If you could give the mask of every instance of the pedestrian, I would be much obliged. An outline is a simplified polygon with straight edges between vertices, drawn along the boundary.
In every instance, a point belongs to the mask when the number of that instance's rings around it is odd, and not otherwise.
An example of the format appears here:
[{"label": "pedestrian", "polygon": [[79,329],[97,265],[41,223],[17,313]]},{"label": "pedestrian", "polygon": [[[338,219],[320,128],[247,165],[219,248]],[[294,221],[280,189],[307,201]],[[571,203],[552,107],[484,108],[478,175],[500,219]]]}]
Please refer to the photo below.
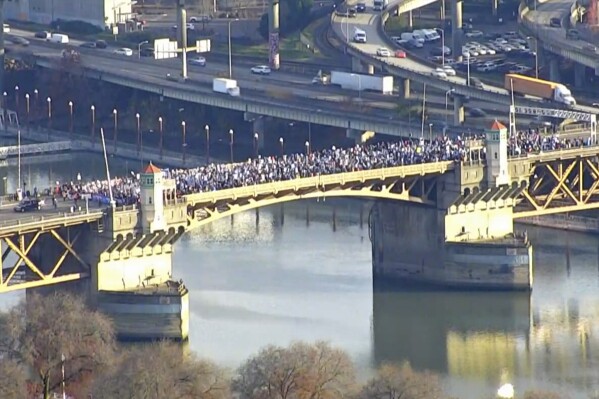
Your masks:
[{"label": "pedestrian", "polygon": [[52,198],[52,204],[55,209],[57,208],[57,204],[56,197],[53,193]]}]

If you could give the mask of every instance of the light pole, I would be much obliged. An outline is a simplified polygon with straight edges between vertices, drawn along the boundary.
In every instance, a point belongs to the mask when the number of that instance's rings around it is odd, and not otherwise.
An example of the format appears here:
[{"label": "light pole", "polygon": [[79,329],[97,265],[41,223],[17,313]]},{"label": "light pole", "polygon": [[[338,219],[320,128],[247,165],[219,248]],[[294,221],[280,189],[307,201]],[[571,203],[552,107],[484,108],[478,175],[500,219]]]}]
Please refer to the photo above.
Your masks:
[{"label": "light pole", "polygon": [[19,87],[17,84],[15,87],[15,110],[17,113],[18,116],[19,106]]},{"label": "light pole", "polygon": [[232,77],[232,50],[231,31],[231,26],[232,22],[237,21],[238,21],[238,19],[228,20],[228,52],[229,72],[229,79],[233,78]]},{"label": "light pole", "polygon": [[3,195],[6,196],[8,195],[7,190],[7,178],[5,175],[3,178],[3,183],[4,191]]},{"label": "light pole", "polygon": [[231,129],[229,130],[230,140],[230,162],[233,163],[234,161],[234,154],[233,150],[234,140],[234,133],[233,129]]},{"label": "light pole", "polygon": [[5,90],[3,93],[2,109],[2,113],[4,128],[6,131],[8,128],[8,124],[7,120],[8,118],[7,105],[8,107],[7,100],[7,93]]},{"label": "light pole", "polygon": [[91,123],[92,121],[91,127],[90,136],[92,139],[92,143],[95,147],[95,106],[93,105],[92,104],[90,108],[91,112]]},{"label": "light pole", "polygon": [[69,134],[71,141],[73,138],[73,103],[74,102],[70,101],[68,103],[70,115],[69,126]]},{"label": "light pole", "polygon": [[113,109],[114,125],[114,134],[113,139],[114,151],[116,154],[117,150],[118,130],[118,111],[115,109]]},{"label": "light pole", "polygon": [[254,149],[255,157],[258,158],[258,145],[259,135],[256,131],[254,134]]},{"label": "light pole", "polygon": [[29,133],[30,129],[30,97],[29,93],[27,93],[25,94],[26,104],[26,114],[27,130]]},{"label": "light pole", "polygon": [[51,105],[52,101],[50,97],[47,97],[48,111],[48,126],[47,124],[48,130],[48,134],[47,132],[48,138],[47,136],[49,142],[50,137],[51,121],[52,111],[52,107]]},{"label": "light pole", "polygon": [[453,92],[454,92],[454,89],[449,89],[451,90],[447,90],[445,94],[445,121],[447,124],[448,118],[448,95]]},{"label": "light pole", "polygon": [[467,67],[467,86],[470,86],[470,53],[468,52],[466,53]]},{"label": "light pole", "polygon": [[161,117],[158,118],[159,126],[159,143],[160,159],[162,159],[163,155],[163,118]]},{"label": "light pole", "polygon": [[306,155],[309,156],[310,154],[310,145],[309,141],[307,141],[305,142],[306,150]]},{"label": "light pole", "polygon": [[440,30],[441,34],[442,46],[441,45],[442,59],[442,66],[444,66],[445,60],[445,50],[444,52],[445,46],[445,34],[444,29],[440,28],[437,29]]},{"label": "light pole", "polygon": [[429,144],[432,143],[432,131],[433,123],[429,123]]},{"label": "light pole", "polygon": [[281,136],[279,139],[280,146],[281,148],[281,156],[285,155],[284,154],[284,140]]},{"label": "light pole", "polygon": [[526,38],[531,41],[535,40],[534,41],[535,45],[535,78],[539,79],[538,78],[539,74],[538,57],[538,40],[535,38],[530,36]]},{"label": "light pole", "polygon": [[209,125],[205,125],[206,141],[206,163],[209,164],[210,162],[210,129]]},{"label": "light pole", "polygon": [[143,41],[139,43],[138,44],[138,57],[140,60],[141,56],[141,46],[145,44],[146,44],[150,43],[146,40],[144,41]]},{"label": "light pole", "polygon": [[135,114],[136,119],[137,135],[137,149],[139,155],[141,151],[141,133],[140,118],[140,114],[138,113]]},{"label": "light pole", "polygon": [[311,145],[311,122],[308,122],[308,140],[310,147]]},{"label": "light pole", "polygon": [[181,122],[182,132],[182,150],[183,156],[182,161],[183,159],[183,165],[185,165],[186,161],[186,149],[187,145],[186,140],[186,122],[184,121]]}]

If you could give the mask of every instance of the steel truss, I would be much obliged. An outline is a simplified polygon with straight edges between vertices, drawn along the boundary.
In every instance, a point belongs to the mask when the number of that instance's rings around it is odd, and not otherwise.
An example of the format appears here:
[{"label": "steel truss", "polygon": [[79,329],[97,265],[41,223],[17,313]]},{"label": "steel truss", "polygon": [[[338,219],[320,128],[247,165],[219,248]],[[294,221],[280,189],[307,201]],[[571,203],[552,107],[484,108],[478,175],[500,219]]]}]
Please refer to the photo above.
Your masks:
[{"label": "steel truss", "polygon": [[[2,273],[0,273],[0,293],[17,290],[42,286],[76,280],[89,276],[90,270],[90,265],[82,259],[76,251],[75,246],[84,230],[84,225],[74,227],[65,227],[26,233],[17,233],[0,237],[0,251],[2,255]],[[53,248],[60,248],[56,257],[49,251],[44,251],[44,254],[32,252],[41,252],[40,248],[35,247],[44,239],[48,238],[52,238]],[[17,259],[7,268],[11,253]],[[65,261],[72,258],[74,262],[69,262],[67,268]],[[48,246],[48,240],[43,244]]]},{"label": "steel truss", "polygon": [[436,205],[438,174],[426,175],[421,176],[391,177],[380,180],[340,182],[302,187],[295,187],[277,190],[273,190],[269,193],[257,194],[246,191],[247,194],[242,194],[216,200],[212,200],[209,196],[200,196],[188,206],[188,228],[194,228],[234,214],[257,208],[296,200],[305,199],[335,197],[359,197],[409,201],[422,204]]},{"label": "steel truss", "polygon": [[514,218],[518,218],[576,211],[599,208],[599,160],[595,157],[585,158],[579,157],[574,159],[560,160],[544,163],[540,163],[535,166],[534,173],[531,177],[528,185],[521,195],[522,200],[514,214]]}]

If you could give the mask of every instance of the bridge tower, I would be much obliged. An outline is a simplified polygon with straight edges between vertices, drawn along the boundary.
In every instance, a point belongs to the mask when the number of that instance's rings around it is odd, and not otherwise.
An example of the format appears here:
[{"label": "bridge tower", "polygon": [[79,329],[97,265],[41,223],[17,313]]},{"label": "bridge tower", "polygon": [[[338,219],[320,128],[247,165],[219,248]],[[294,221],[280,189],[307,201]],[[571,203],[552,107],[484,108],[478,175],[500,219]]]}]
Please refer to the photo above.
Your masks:
[{"label": "bridge tower", "polygon": [[500,121],[495,120],[490,129],[485,130],[487,170],[487,183],[489,187],[498,187],[510,183],[510,178],[508,169],[507,138],[507,128]]},{"label": "bridge tower", "polygon": [[162,172],[159,168],[155,166],[150,162],[149,164],[140,176],[140,197],[142,218],[141,223],[142,233],[147,234],[165,230],[165,223],[163,218],[164,214],[164,190]]},{"label": "bridge tower", "polygon": [[279,70],[280,66],[279,41],[279,0],[271,0],[271,5],[270,5],[268,18],[269,22],[269,59],[270,67],[275,70]]}]

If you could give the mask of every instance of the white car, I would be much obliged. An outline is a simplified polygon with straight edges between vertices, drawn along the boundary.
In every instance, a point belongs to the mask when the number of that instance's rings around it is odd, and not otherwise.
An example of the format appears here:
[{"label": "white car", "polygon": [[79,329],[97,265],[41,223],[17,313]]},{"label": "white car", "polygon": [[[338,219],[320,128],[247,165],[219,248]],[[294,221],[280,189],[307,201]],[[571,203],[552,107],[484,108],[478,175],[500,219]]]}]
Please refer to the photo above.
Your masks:
[{"label": "white car", "polygon": [[206,67],[206,61],[205,57],[201,56],[196,56],[198,57],[190,58],[188,59],[188,63],[191,65]]},{"label": "white car", "polygon": [[195,25],[192,23],[186,23],[186,29],[191,30],[195,30]]},{"label": "white car", "polygon": [[467,33],[466,32],[466,37],[472,38],[481,37],[485,34],[482,31],[478,30],[473,30]]},{"label": "white car", "polygon": [[265,65],[258,65],[260,66],[255,66],[251,68],[251,73],[255,74],[264,75],[269,75],[271,72],[271,68]]},{"label": "white car", "polygon": [[437,68],[431,71],[431,76],[441,79],[447,79],[447,75],[445,71],[441,68]]},{"label": "white car", "polygon": [[380,47],[382,48],[378,48],[376,54],[378,55],[376,56],[386,57],[390,57],[391,55],[391,54],[390,50],[385,47]]},{"label": "white car", "polygon": [[452,67],[448,65],[445,65],[442,67],[443,73],[444,71],[447,76],[456,76],[456,72]]},{"label": "white car", "polygon": [[488,47],[484,47],[484,50],[485,48],[487,54],[490,55],[496,55],[496,51],[493,49]]},{"label": "white car", "polygon": [[133,53],[132,49],[128,48],[120,48],[115,50],[114,49],[114,54],[129,56],[132,56],[133,54]]},{"label": "white car", "polygon": [[478,51],[479,55],[487,55],[487,50],[485,48],[481,47],[479,47],[477,51]]}]

